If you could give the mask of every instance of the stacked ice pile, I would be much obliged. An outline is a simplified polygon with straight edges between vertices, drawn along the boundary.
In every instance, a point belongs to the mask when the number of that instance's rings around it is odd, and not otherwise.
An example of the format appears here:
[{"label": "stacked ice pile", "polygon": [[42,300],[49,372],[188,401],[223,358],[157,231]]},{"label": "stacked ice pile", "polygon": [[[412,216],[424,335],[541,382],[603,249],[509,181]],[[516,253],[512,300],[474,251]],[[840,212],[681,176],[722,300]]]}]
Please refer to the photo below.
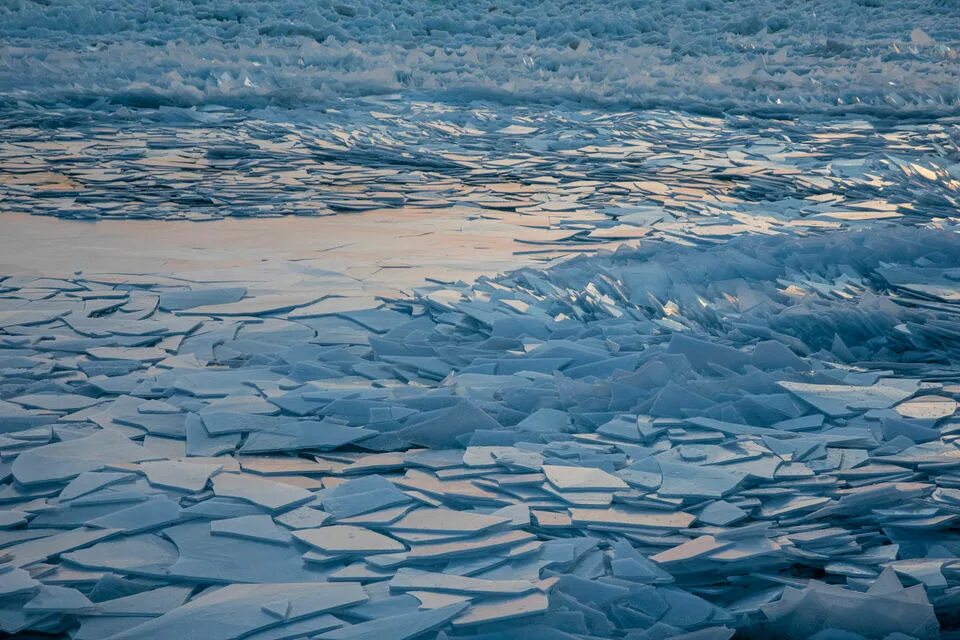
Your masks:
[{"label": "stacked ice pile", "polygon": [[0,630],[69,633],[75,640],[200,637],[218,639],[477,637],[482,638],[730,638],[737,629],[762,637],[931,638],[956,625],[960,601],[960,421],[956,420],[960,350],[960,239],[953,225],[751,237],[706,248],[656,243],[462,285],[432,285],[412,298],[358,311],[338,309],[337,297],[315,302],[157,276],[6,277],[0,314],[2,500]]}]

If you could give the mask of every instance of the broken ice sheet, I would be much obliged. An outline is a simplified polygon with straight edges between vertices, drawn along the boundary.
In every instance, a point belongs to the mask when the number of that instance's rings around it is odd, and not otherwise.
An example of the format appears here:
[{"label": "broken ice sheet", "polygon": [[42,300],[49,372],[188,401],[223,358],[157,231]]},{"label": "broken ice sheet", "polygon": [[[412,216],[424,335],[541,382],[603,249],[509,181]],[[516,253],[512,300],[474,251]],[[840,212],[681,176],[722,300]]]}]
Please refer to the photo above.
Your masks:
[{"label": "broken ice sheet", "polygon": [[334,554],[355,555],[386,553],[394,553],[407,550],[406,546],[402,543],[385,535],[360,527],[348,525],[333,525],[316,529],[301,529],[293,532],[294,537],[303,542],[326,553]]},{"label": "broken ice sheet", "polygon": [[668,511],[640,510],[621,507],[612,507],[605,509],[572,508],[569,510],[574,524],[580,524],[588,527],[593,526],[600,528],[608,527],[628,531],[634,529],[650,528],[655,529],[676,529],[685,528],[695,521],[695,516],[682,512],[672,513]]},{"label": "broken ice sheet", "polygon": [[399,490],[389,481],[377,475],[371,475],[341,483],[323,495],[322,500],[324,510],[340,520],[357,516],[389,507],[410,502],[411,498],[406,494]]},{"label": "broken ice sheet", "polygon": [[[367,597],[359,585],[308,584],[247,585],[235,584],[203,594],[184,605],[115,636],[116,639],[152,637],[173,639],[200,632],[211,639],[232,640],[274,626],[366,601]],[[282,600],[285,604],[284,614],[279,618],[261,605]]]},{"label": "broken ice sheet", "polygon": [[610,491],[629,488],[623,480],[600,469],[547,465],[543,465],[542,469],[546,476],[547,480],[559,490]]},{"label": "broken ice sheet", "polygon": [[[34,127],[26,114],[1,148],[0,196],[8,208],[60,216],[185,218],[250,215],[270,224],[270,252],[257,237],[254,266],[164,274],[73,272],[0,276],[0,499],[5,510],[0,541],[14,568],[0,574],[0,629],[9,633],[76,633],[77,639],[185,635],[184,629],[267,640],[306,636],[400,638],[419,634],[651,638],[837,634],[935,636],[935,614],[955,609],[957,588],[956,341],[957,268],[952,125],[859,119],[712,117],[668,112],[441,105],[367,96],[297,123],[224,109],[163,107],[147,118],[98,120],[95,146],[70,136],[85,129]],[[267,216],[317,213],[343,227],[414,230],[400,244],[359,242],[342,251],[322,231],[302,234],[311,244],[276,259],[288,220]],[[247,260],[231,226],[194,228],[186,235],[224,234],[223,261]],[[515,263],[492,262],[457,238],[472,237],[511,255]],[[370,21],[340,6],[337,29]],[[297,600],[300,589],[275,582],[332,587]],[[479,266],[468,276],[450,264],[465,255]],[[416,237],[456,255],[440,261]],[[147,220],[152,240],[168,233],[166,224]],[[939,41],[909,52],[921,60]],[[346,260],[348,277],[326,269]],[[192,249],[167,264],[188,264]],[[357,596],[325,605],[333,593]]]},{"label": "broken ice sheet", "polygon": [[286,531],[278,527],[269,515],[251,515],[212,521],[210,525],[211,533],[215,535],[221,535],[282,544],[288,543],[291,539],[291,535]]},{"label": "broken ice sheet", "polygon": [[510,522],[509,518],[453,510],[422,508],[408,513],[400,519],[389,524],[389,529],[395,531],[451,533],[480,533],[492,528],[499,527]]},{"label": "broken ice sheet", "polygon": [[920,585],[905,589],[890,569],[886,569],[865,593],[852,591],[833,585],[812,581],[803,589],[788,588],[780,601],[761,607],[774,628],[795,637],[814,629],[837,628],[868,636],[880,633],[900,633],[908,637],[925,638],[939,637],[939,624],[926,594]]},{"label": "broken ice sheet", "polygon": [[30,484],[66,480],[78,475],[82,472],[101,469],[106,463],[133,462],[152,459],[157,456],[123,436],[104,429],[86,437],[66,442],[54,443],[26,451],[18,456],[13,464],[12,472],[17,481],[24,484]]},{"label": "broken ice sheet", "polygon": [[293,420],[279,425],[272,429],[250,433],[241,450],[244,455],[272,452],[295,451],[301,449],[332,449],[373,436],[375,431],[359,427],[347,427],[340,424],[309,420]]},{"label": "broken ice sheet", "polygon": [[895,411],[903,417],[931,421],[935,422],[953,415],[957,411],[958,403],[951,398],[940,396],[920,396],[899,404],[895,406]]},{"label": "broken ice sheet", "polygon": [[239,498],[274,511],[278,511],[305,503],[314,499],[314,494],[307,490],[287,484],[270,480],[247,474],[229,473],[222,473],[214,477],[213,484],[214,493],[219,496]]},{"label": "broken ice sheet", "polygon": [[843,416],[855,414],[857,410],[872,409],[885,409],[913,395],[919,387],[919,381],[908,379],[883,379],[870,386],[824,385],[793,382],[779,382],[778,384],[830,416]]},{"label": "broken ice sheet", "polygon": [[411,569],[400,569],[389,582],[391,590],[402,591],[435,591],[459,594],[496,595],[527,593],[536,589],[535,585],[529,581],[511,580],[489,580],[460,576],[453,576]]},{"label": "broken ice sheet", "polygon": [[207,484],[210,477],[220,471],[223,467],[215,462],[204,462],[197,460],[186,459],[181,461],[153,461],[141,463],[138,468],[146,475],[149,482],[155,486],[194,492],[201,491]]},{"label": "broken ice sheet", "polygon": [[466,612],[453,621],[454,627],[463,627],[527,617],[547,611],[549,604],[548,596],[541,593],[532,593],[527,595],[511,598],[493,599],[475,604]]},{"label": "broken ice sheet", "polygon": [[179,556],[165,573],[185,579],[223,583],[245,582],[256,583],[297,582],[313,582],[319,580],[324,574],[303,563],[302,552],[291,545],[249,537],[214,535],[209,523],[200,521],[178,525],[163,530],[165,536],[175,543]]},{"label": "broken ice sheet", "polygon": [[532,534],[522,531],[509,531],[505,532],[493,533],[447,542],[443,541],[421,544],[413,547],[408,556],[411,562],[426,563],[452,559],[461,557],[474,556],[517,546],[535,539]]},{"label": "broken ice sheet", "polygon": [[722,466],[711,466],[660,461],[659,465],[661,472],[662,480],[657,494],[668,497],[685,497],[718,498],[733,491],[746,477],[745,473],[725,471]]},{"label": "broken ice sheet", "polygon": [[318,637],[324,640],[372,640],[388,637],[392,640],[405,640],[419,636],[442,627],[449,621],[467,608],[467,603],[455,603],[439,608],[408,613],[371,620],[325,633]]},{"label": "broken ice sheet", "polygon": [[719,541],[712,536],[705,535],[654,555],[650,559],[661,565],[684,562],[711,555],[715,552],[720,551],[732,545],[732,541]]}]

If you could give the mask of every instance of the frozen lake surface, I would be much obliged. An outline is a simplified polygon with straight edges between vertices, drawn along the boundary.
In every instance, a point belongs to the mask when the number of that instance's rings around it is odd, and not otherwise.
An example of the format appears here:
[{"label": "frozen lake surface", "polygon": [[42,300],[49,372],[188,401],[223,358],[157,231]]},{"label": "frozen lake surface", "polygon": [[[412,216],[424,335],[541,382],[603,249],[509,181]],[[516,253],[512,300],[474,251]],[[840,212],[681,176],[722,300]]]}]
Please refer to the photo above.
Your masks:
[{"label": "frozen lake surface", "polygon": [[814,2],[801,11],[783,3],[502,3],[462,7],[437,3],[99,3],[0,6],[0,498],[0,632],[77,640],[206,638],[228,640],[476,638],[486,640],[809,638],[846,640],[956,637],[960,628],[960,121],[957,109],[957,21],[950,3]]}]

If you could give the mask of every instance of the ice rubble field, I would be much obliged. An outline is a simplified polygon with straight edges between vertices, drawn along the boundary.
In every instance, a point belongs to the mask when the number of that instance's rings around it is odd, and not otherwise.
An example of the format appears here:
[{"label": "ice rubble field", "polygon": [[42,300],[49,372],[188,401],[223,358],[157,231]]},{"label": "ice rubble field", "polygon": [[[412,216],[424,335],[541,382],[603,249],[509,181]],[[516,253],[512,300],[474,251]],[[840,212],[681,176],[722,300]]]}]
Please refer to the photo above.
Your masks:
[{"label": "ice rubble field", "polygon": [[712,246],[647,245],[466,284],[426,286],[416,297],[371,309],[342,312],[338,297],[309,304],[276,294],[246,296],[245,289],[159,276],[10,277],[4,280],[2,409],[4,469],[0,624],[5,631],[59,632],[80,622],[72,638],[384,638],[408,638],[432,631],[441,637],[512,638],[729,638],[737,627],[752,636],[831,637],[933,638],[957,623],[960,565],[956,520],[960,511],[956,368],[960,255],[955,226],[901,226],[874,230],[745,237]]},{"label": "ice rubble field", "polygon": [[960,272],[957,8],[950,2],[823,2],[473,3],[133,2],[0,3],[0,214],[10,229],[28,213],[74,220],[145,219],[188,225],[242,217],[421,215],[411,226],[428,235],[431,212],[463,221],[463,235],[510,225],[519,270],[460,283],[441,271],[415,291],[401,292],[389,274],[431,256],[392,255],[366,272],[330,270],[308,258],[207,270],[110,273],[6,268],[0,275],[0,632],[28,638],[238,640],[471,638],[485,640],[809,638],[840,640],[957,637],[960,626]]},{"label": "ice rubble field", "polygon": [[369,99],[324,114],[166,109],[112,122],[79,120],[75,106],[43,115],[71,126],[39,126],[33,113],[12,114],[2,147],[4,210],[89,219],[114,217],[203,220],[224,216],[361,215],[373,209],[461,211],[465,222],[514,224],[520,252],[545,264],[465,284],[437,278],[411,295],[365,290],[357,279],[302,263],[201,273],[9,273],[0,282],[0,505],[0,630],[90,639],[472,638],[488,639],[663,638],[929,638],[950,637],[960,622],[960,420],[956,419],[960,389],[960,238],[956,222],[958,131],[954,120],[917,124],[821,117],[814,121],[553,109],[470,107]]},{"label": "ice rubble field", "polygon": [[812,0],[798,4],[789,0],[613,0],[492,1],[346,0],[307,2],[303,0],[197,1],[167,0],[65,0],[54,2],[7,0],[0,5],[0,99],[5,105],[104,104],[135,106],[226,105],[230,106],[313,105],[338,98],[413,92],[459,101],[481,98],[502,102],[609,104],[711,111],[819,112],[825,109],[882,113],[950,114],[960,101],[957,79],[960,20],[953,0]]}]

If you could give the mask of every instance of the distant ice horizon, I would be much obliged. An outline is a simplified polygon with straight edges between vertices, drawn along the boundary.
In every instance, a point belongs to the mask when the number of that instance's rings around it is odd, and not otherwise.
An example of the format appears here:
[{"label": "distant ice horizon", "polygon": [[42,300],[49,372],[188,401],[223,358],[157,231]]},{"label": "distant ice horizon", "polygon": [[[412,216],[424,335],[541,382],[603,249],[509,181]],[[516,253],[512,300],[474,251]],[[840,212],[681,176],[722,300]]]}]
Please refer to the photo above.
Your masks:
[{"label": "distant ice horizon", "polygon": [[639,109],[666,108],[698,113],[797,114],[843,114],[931,118],[958,114],[960,102],[958,47],[960,24],[949,2],[925,1],[886,3],[875,0],[821,0],[801,3],[706,0],[627,2],[426,2],[422,0],[354,2],[255,1],[242,3],[165,1],[156,3],[106,0],[67,0],[55,4],[20,2],[0,5],[0,113],[61,105],[87,109],[179,107],[292,108],[336,106],[343,98],[400,95],[407,99]]}]

